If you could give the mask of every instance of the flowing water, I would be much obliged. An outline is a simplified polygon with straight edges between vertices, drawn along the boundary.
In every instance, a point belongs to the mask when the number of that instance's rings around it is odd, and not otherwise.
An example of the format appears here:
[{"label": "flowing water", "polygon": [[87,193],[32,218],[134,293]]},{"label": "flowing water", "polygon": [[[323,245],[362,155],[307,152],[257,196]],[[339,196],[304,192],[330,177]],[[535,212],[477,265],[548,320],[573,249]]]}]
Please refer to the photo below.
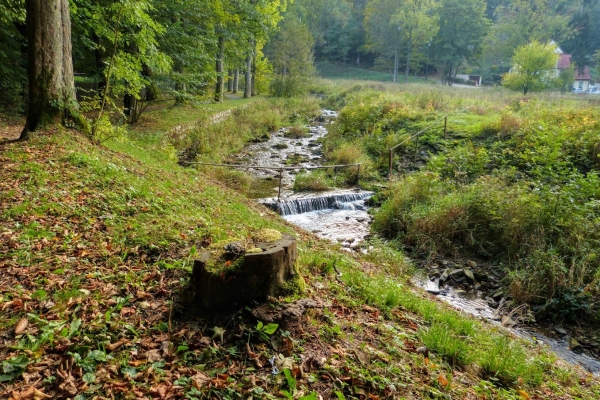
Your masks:
[{"label": "flowing water", "polygon": [[[365,202],[373,193],[357,189],[305,194],[294,194],[293,189],[295,175],[307,169],[321,166],[323,157],[321,140],[327,133],[327,127],[337,116],[336,112],[324,110],[322,116],[305,127],[308,134],[290,138],[289,129],[284,128],[272,134],[267,141],[251,144],[241,153],[237,155],[236,163],[250,164],[262,168],[248,168],[248,173],[254,177],[256,183],[248,195],[268,207],[280,213],[284,219],[320,237],[341,243],[344,248],[356,248],[369,233],[370,218]],[[279,195],[279,179],[281,173],[281,195]],[[288,170],[281,170],[281,168],[295,168]]]},{"label": "flowing water", "polygon": [[[322,146],[320,141],[327,133],[327,125],[334,122],[337,113],[325,110],[323,116],[305,128],[310,133],[303,137],[293,138],[286,135],[287,129],[282,129],[275,133],[265,142],[251,144],[241,153],[237,155],[237,163],[264,167],[269,169],[247,169],[255,179],[254,190],[248,194],[269,208],[280,213],[284,219],[322,238],[341,243],[346,249],[356,249],[359,245],[370,233],[371,218],[364,203],[373,193],[356,189],[352,190],[338,190],[325,193],[293,194],[294,175],[307,168],[320,166],[322,161]],[[464,293],[450,286],[442,288],[427,279],[419,279],[416,283],[458,309],[502,327],[497,310],[493,308],[477,293]],[[570,336],[565,331],[558,337],[550,337],[539,332],[522,328],[505,328],[517,336],[547,345],[561,358],[573,364],[578,365],[595,374],[600,374],[600,361],[587,355],[575,353],[569,349]],[[280,171],[280,168],[291,166],[296,169]],[[281,193],[279,193],[279,182],[281,172]]]},{"label": "flowing water", "polygon": [[566,331],[559,327],[561,333],[548,331],[546,335],[537,329],[522,327],[511,327],[503,326],[501,321],[502,319],[497,310],[491,307],[485,299],[475,292],[458,292],[454,287],[447,285],[440,289],[438,284],[426,278],[415,279],[416,285],[421,287],[427,291],[436,294],[438,298],[448,303],[458,309],[479,318],[486,320],[495,325],[507,330],[517,336],[528,340],[532,340],[541,345],[546,345],[560,358],[572,364],[577,365],[594,374],[600,376],[600,360],[582,353],[577,353],[569,349],[571,336]]}]

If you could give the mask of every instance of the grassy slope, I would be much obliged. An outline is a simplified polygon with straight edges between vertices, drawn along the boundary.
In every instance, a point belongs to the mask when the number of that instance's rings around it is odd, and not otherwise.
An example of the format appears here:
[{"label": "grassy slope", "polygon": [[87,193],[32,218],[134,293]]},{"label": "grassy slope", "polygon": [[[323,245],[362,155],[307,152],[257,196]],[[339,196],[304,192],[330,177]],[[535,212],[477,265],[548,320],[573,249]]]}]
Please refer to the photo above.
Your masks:
[{"label": "grassy slope", "polygon": [[[408,266],[401,256],[383,245],[366,257],[352,256],[303,232],[295,232],[301,238],[299,267],[308,285],[304,296],[320,300],[326,307],[313,309],[301,318],[286,320],[273,336],[285,346],[261,343],[254,329],[257,320],[244,310],[226,318],[190,318],[181,313],[190,263],[197,249],[212,241],[245,237],[257,229],[269,227],[291,232],[293,228],[271,212],[192,170],[180,168],[160,149],[165,147],[163,134],[133,135],[129,142],[108,142],[108,148],[94,146],[73,132],[54,131],[41,134],[28,143],[0,144],[0,309],[0,356],[4,377],[0,397],[27,398],[105,397],[130,398],[138,397],[243,398],[282,398],[281,390],[292,391],[293,381],[272,373],[268,359],[277,354],[288,356],[299,394],[315,391],[325,398],[336,398],[335,391],[348,398],[508,398],[593,398],[600,395],[598,381],[553,362],[533,344],[508,341],[502,332],[432,302],[426,294],[414,293],[401,275]],[[154,120],[166,130],[175,121],[162,123],[169,114],[164,113]],[[427,359],[416,350],[425,342],[431,350]],[[214,325],[226,329],[222,341],[215,334]],[[334,266],[344,274],[335,278]],[[240,325],[247,330],[238,338]]]},{"label": "grassy slope", "polygon": [[[389,83],[391,78],[389,73],[365,69],[348,66],[344,67],[340,65],[327,62],[321,62],[317,64],[317,69],[319,76],[326,79],[339,80],[375,81]],[[419,77],[409,76],[409,82],[415,82],[426,83],[425,78]],[[404,80],[403,71],[400,71],[399,82],[403,84]]]}]

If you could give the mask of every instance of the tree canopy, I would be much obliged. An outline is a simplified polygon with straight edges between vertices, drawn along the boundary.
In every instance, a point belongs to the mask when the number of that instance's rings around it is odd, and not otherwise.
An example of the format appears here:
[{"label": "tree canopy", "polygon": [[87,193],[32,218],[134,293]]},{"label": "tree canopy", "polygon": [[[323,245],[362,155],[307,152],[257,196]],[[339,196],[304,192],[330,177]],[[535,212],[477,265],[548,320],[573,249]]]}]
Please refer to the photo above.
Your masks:
[{"label": "tree canopy", "polygon": [[513,66],[510,72],[505,75],[502,82],[504,86],[514,90],[521,90],[525,94],[531,91],[538,91],[546,87],[550,86],[555,78],[554,71],[558,57],[556,50],[556,46],[552,44],[544,44],[537,41],[534,41],[526,45],[519,47],[515,52],[513,59]]}]

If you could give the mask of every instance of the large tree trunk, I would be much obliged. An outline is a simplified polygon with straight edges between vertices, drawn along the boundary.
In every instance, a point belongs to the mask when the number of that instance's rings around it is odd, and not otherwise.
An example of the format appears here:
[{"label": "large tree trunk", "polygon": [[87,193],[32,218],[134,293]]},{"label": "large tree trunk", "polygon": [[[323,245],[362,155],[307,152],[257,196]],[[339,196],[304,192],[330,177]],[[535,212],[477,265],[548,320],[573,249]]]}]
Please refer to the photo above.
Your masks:
[{"label": "large tree trunk", "polygon": [[236,68],[234,71],[233,86],[232,94],[236,94],[238,93],[239,83],[239,69]]},{"label": "large tree trunk", "polygon": [[233,92],[233,71],[230,69],[228,69],[228,79],[227,83],[228,87],[228,92]]},{"label": "large tree trunk", "polygon": [[223,63],[225,48],[225,41],[223,36],[219,36],[218,41],[218,51],[216,59],[216,66],[217,80],[215,92],[215,101],[221,103],[223,102],[224,82],[224,70]]},{"label": "large tree trunk", "polygon": [[218,51],[216,59],[216,66],[217,78],[215,94],[215,101],[222,103],[224,94],[224,62],[223,62],[225,54],[225,40],[223,36],[218,36]]},{"label": "large tree trunk", "polygon": [[28,47],[28,67],[29,95],[26,124],[21,134],[20,140],[28,139],[29,133],[36,130],[40,124],[64,122],[76,105],[72,58],[71,35],[71,26],[68,0],[25,0]]},{"label": "large tree trunk", "polygon": [[252,96],[254,96],[258,95],[258,92],[256,84],[256,55],[257,53],[256,48],[256,44],[257,43],[253,42],[254,52],[253,50],[252,65],[252,73],[251,86],[251,90]]},{"label": "large tree trunk", "polygon": [[252,53],[250,50],[247,56],[246,61],[245,81],[244,98],[250,98],[252,95]]}]

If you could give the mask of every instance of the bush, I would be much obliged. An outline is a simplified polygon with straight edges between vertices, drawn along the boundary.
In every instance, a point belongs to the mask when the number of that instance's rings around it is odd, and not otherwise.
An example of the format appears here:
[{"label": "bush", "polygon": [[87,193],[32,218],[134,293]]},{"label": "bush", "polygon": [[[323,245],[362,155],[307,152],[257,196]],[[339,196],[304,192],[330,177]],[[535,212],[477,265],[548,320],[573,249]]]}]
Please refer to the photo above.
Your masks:
[{"label": "bush", "polygon": [[273,96],[278,97],[285,97],[290,98],[295,96],[299,96],[305,94],[308,90],[306,83],[306,77],[278,76],[272,80],[270,87],[270,92]]}]

